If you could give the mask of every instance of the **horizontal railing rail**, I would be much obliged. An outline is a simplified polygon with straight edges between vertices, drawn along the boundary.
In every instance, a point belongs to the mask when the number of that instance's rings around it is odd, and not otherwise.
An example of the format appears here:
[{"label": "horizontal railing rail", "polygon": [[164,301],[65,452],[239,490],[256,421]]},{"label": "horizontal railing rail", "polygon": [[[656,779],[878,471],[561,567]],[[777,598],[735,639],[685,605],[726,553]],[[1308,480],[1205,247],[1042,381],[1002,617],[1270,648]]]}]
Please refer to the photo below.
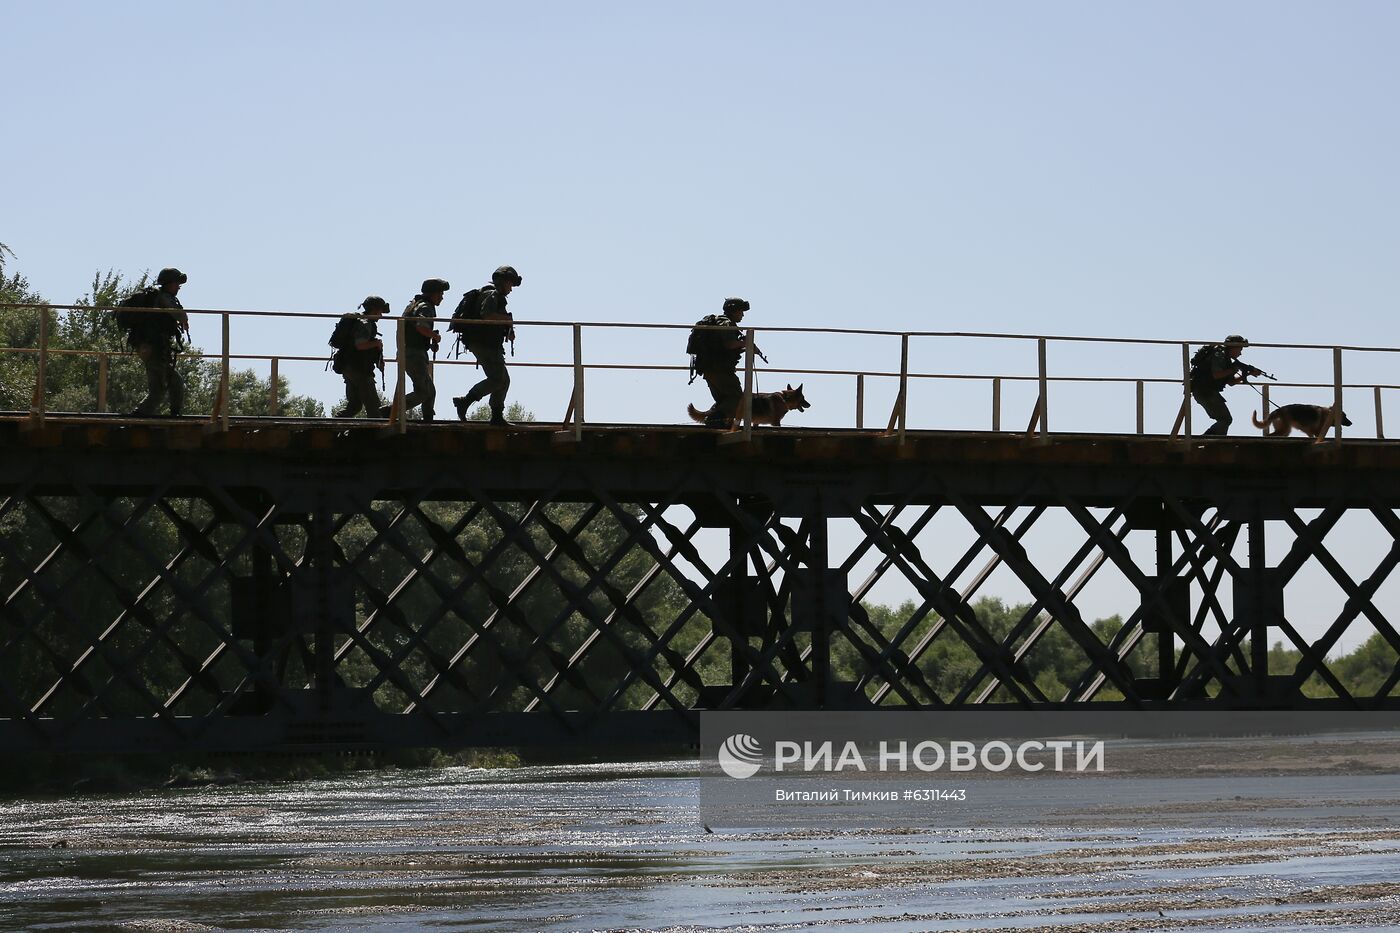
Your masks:
[{"label": "horizontal railing rail", "polygon": [[[865,429],[865,380],[898,380],[894,406],[883,434],[900,443],[909,427],[909,384],[929,380],[990,383],[992,390],[991,429],[1002,431],[1002,384],[1036,382],[1039,386],[1025,433],[1043,442],[1049,439],[1050,385],[1135,385],[1137,406],[1136,433],[1145,434],[1145,389],[1149,386],[1180,386],[1181,398],[1170,436],[1185,440],[1193,435],[1189,360],[1193,349],[1219,341],[954,331],[902,331],[840,327],[740,326],[746,342],[741,361],[745,391],[736,428],[723,440],[738,441],[751,437],[754,387],[757,376],[806,377],[855,377],[856,428]],[[511,360],[514,368],[572,370],[575,384],[560,439],[579,438],[586,422],[583,408],[584,386],[588,372],[687,372],[687,365],[643,362],[588,362],[582,357],[583,331],[614,329],[638,331],[690,331],[695,324],[653,322],[515,320],[515,329],[568,329],[574,339],[570,360]],[[757,335],[899,338],[899,369],[877,368],[772,366],[754,364]],[[344,312],[273,311],[185,308],[187,317],[217,317],[221,326],[220,352],[182,351],[182,358],[221,361],[220,390],[209,419],[220,429],[227,429],[230,368],[233,363],[266,363],[270,368],[269,413],[277,414],[278,375],[281,363],[326,363],[330,355],[234,352],[229,335],[232,319],[269,319],[338,320]],[[115,309],[103,306],[19,303],[0,303],[0,310],[35,312],[38,318],[37,346],[0,347],[0,353],[39,357],[30,412],[8,415],[42,423],[48,411],[47,371],[49,358],[82,357],[98,359],[98,414],[105,414],[110,360],[138,356],[131,350],[54,346],[49,313],[105,313]],[[1034,343],[1037,357],[1036,372],[945,372],[910,369],[909,354],[912,340],[963,339]],[[1138,347],[1179,348],[1180,375],[1051,375],[1047,370],[1048,346],[1060,343]],[[1384,439],[1382,391],[1400,389],[1400,383],[1344,381],[1342,364],[1344,353],[1400,353],[1397,347],[1254,342],[1250,349],[1329,351],[1332,381],[1277,381],[1255,385],[1267,411],[1271,389],[1333,389],[1332,404],[1341,409],[1344,390],[1371,390],[1377,438]],[[386,314],[379,319],[396,333],[398,345],[408,318]],[[467,355],[433,360],[434,367],[477,364]],[[403,399],[403,368],[399,365],[396,398]],[[397,366],[403,354],[398,349],[384,360]],[[1332,440],[1342,441],[1340,419],[1332,428]],[[396,412],[396,425],[401,432],[408,422]],[[161,309],[121,309],[143,313],[166,313]],[[937,429],[937,425],[920,425],[917,430]],[[435,322],[445,326],[446,314]]]}]

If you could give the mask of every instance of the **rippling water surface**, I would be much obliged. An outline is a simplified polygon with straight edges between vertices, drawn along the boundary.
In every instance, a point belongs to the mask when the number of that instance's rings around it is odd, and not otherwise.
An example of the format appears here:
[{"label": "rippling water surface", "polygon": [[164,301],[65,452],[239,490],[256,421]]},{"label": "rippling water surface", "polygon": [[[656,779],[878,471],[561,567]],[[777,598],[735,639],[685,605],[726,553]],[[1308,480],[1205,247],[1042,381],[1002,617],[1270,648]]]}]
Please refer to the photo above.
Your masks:
[{"label": "rippling water surface", "polygon": [[698,823],[696,778],[668,764],[358,773],[318,782],[252,784],[0,803],[0,926],[17,930],[191,930],[210,929],[560,931],[761,931],[1062,930],[1389,929],[1400,929],[1400,834],[1339,812],[1334,825],[1300,830],[1145,830],[1124,819],[1058,830],[708,832]]}]

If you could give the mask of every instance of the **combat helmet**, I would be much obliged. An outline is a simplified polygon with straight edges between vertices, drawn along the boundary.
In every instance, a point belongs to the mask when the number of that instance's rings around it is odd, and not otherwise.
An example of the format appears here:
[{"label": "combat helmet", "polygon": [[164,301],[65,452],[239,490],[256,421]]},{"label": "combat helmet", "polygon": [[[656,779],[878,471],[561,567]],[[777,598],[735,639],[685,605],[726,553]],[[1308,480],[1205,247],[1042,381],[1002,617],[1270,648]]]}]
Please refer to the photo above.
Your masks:
[{"label": "combat helmet", "polygon": [[493,282],[501,284],[509,284],[513,287],[517,287],[521,285],[523,280],[519,273],[511,266],[507,265],[499,266],[493,273],[491,277]]}]

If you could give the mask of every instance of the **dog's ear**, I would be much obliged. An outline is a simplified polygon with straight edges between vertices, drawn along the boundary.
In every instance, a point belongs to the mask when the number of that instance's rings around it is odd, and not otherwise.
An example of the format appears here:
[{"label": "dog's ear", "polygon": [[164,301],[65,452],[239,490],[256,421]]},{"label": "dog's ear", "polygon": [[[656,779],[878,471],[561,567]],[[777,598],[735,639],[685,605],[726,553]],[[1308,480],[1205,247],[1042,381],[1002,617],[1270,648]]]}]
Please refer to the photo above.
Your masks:
[{"label": "dog's ear", "polygon": [[789,384],[791,383],[787,384],[785,388],[787,391],[791,391],[793,388],[791,384]]},{"label": "dog's ear", "polygon": [[797,387],[796,391],[800,393],[803,391],[803,384],[799,384]]}]

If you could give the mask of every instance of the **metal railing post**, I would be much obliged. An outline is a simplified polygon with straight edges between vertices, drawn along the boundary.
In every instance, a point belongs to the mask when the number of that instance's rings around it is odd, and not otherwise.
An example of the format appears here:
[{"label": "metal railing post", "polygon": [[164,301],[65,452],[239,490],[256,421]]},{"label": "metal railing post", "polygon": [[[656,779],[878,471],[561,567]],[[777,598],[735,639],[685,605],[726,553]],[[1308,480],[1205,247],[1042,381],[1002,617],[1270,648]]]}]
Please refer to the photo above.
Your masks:
[{"label": "metal railing post", "polygon": [[406,434],[407,418],[407,413],[404,409],[405,389],[405,374],[404,359],[406,342],[406,318],[402,316],[396,321],[396,356],[395,360],[397,368],[395,398],[393,404],[398,420],[395,426],[397,433]]},{"label": "metal railing post", "polygon": [[229,397],[230,383],[230,315],[224,311],[221,315],[222,329],[222,369],[220,387],[220,393],[222,402],[219,417],[220,430],[226,432],[229,428],[229,415],[230,401]]},{"label": "metal railing post", "polygon": [[1343,380],[1342,351],[1340,347],[1333,347],[1334,388],[1334,439],[1339,442],[1342,440],[1343,396]]},{"label": "metal railing post", "polygon": [[859,372],[856,376],[856,402],[855,423],[858,430],[863,428],[864,394],[864,374]]},{"label": "metal railing post", "polygon": [[1190,362],[1191,352],[1189,343],[1183,341],[1181,345],[1183,374],[1183,437],[1188,440],[1192,437],[1191,385]]},{"label": "metal railing post", "polygon": [[268,415],[275,416],[279,414],[279,375],[278,358],[274,356],[270,362],[270,384],[268,406]]},{"label": "metal railing post", "polygon": [[573,327],[574,379],[575,410],[574,415],[574,439],[581,441],[585,415],[584,403],[585,384],[582,351],[581,324],[575,323]]},{"label": "metal railing post", "polygon": [[37,423],[42,426],[46,410],[46,390],[49,328],[48,323],[48,308],[41,306],[39,310],[39,355],[35,398],[32,413]]},{"label": "metal railing post", "polygon": [[106,413],[108,409],[108,382],[109,356],[106,352],[99,354],[98,368],[97,404],[99,413]]},{"label": "metal railing post", "polygon": [[1144,405],[1145,385],[1143,380],[1136,380],[1136,432],[1139,436],[1145,433]]},{"label": "metal railing post", "polygon": [[1041,336],[1038,340],[1038,362],[1040,397],[1040,437],[1042,442],[1048,442],[1048,389],[1047,366],[1047,339]]},{"label": "metal railing post", "polygon": [[745,373],[745,381],[742,411],[744,426],[744,437],[746,441],[752,438],[752,402],[754,371],[755,343],[755,328],[749,328],[746,332]]},{"label": "metal railing post", "polygon": [[1383,423],[1382,400],[1382,392],[1379,385],[1374,388],[1374,400],[1376,431],[1377,439],[1383,439],[1385,438]]},{"label": "metal railing post", "polygon": [[992,432],[1000,432],[1001,428],[1001,377],[995,377],[992,381]]},{"label": "metal railing post", "polygon": [[[1266,382],[1261,388],[1261,403],[1263,410],[1260,415],[1261,420],[1267,419],[1270,409],[1270,403],[1269,399],[1270,393],[1270,386]],[[1267,436],[1268,432],[1267,424],[1260,432]]]},{"label": "metal railing post", "polygon": [[901,359],[900,382],[898,405],[898,427],[897,436],[899,445],[904,444],[907,421],[909,334],[901,334]]}]

